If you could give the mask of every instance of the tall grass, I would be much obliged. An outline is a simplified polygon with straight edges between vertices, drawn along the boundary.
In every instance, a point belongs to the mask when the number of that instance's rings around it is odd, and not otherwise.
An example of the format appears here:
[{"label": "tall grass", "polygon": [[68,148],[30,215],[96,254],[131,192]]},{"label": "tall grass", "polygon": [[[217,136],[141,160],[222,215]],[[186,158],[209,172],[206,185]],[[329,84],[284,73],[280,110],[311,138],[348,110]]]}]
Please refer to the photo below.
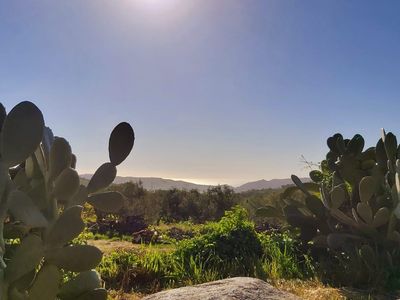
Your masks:
[{"label": "tall grass", "polygon": [[158,251],[157,247],[146,247],[141,251],[137,252],[119,251],[111,253],[104,258],[98,269],[106,283],[106,287],[118,290],[123,290],[128,292],[132,290],[148,293],[157,291],[161,289],[197,284],[235,276],[249,276],[264,279],[278,279],[305,278],[312,277],[314,272],[311,261],[308,256],[301,253],[295,240],[286,234],[257,234],[254,230],[254,225],[248,221],[247,216],[243,209],[236,208],[233,212],[228,213],[220,222],[209,224],[205,233],[194,238],[176,243],[175,251],[169,252]]},{"label": "tall grass", "polygon": [[300,247],[296,239],[292,238],[287,232],[282,234],[274,234],[268,235],[264,234],[260,234],[260,238],[262,242],[264,253],[262,261],[262,266],[266,277],[274,280],[281,279],[294,279],[292,278],[307,279],[315,276],[315,268],[311,256],[299,249]]}]

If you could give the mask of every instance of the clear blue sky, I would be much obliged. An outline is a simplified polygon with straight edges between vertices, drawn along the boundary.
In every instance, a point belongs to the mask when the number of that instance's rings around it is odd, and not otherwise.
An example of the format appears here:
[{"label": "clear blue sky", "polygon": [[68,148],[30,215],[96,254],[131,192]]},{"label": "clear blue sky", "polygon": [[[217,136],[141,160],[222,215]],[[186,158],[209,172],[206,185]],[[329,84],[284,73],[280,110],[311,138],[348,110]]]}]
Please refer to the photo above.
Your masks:
[{"label": "clear blue sky", "polygon": [[119,175],[146,176],[187,179],[197,182],[237,184],[256,179],[286,178],[292,174],[307,174],[299,158],[303,154],[309,161],[320,161],[326,152],[325,139],[337,131],[349,136],[359,132],[364,135],[369,146],[379,138],[381,126],[400,135],[400,1],[332,0],[328,1],[250,0],[99,0],[71,1],[14,0],[0,2],[0,99],[8,109],[22,100],[33,100],[43,111],[47,123],[57,135],[66,136],[78,157],[78,170],[83,173],[93,172],[99,164],[106,160],[108,134],[118,121],[128,121],[134,126],[137,137],[133,154],[119,169]]}]

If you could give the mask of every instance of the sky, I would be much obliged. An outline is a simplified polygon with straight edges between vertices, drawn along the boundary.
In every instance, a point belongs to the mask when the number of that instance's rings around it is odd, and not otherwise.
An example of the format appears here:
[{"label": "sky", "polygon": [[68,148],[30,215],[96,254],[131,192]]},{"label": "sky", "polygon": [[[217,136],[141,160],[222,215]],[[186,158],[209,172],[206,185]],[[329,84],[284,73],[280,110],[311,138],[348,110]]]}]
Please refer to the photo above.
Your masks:
[{"label": "sky", "polygon": [[259,179],[287,178],[293,173],[304,177],[309,172],[301,157],[316,163],[322,160],[327,150],[326,139],[338,131],[348,138],[359,132],[365,137],[367,146],[373,146],[380,137],[380,127],[400,135],[400,1],[334,0],[321,1],[275,0],[59,0],[0,0],[0,100],[8,110],[21,101],[30,100],[42,110],[47,125],[51,127],[56,135],[67,138],[78,158],[77,170],[81,173],[93,173],[99,165],[108,160],[107,146],[109,133],[121,121],[131,122],[136,134],[134,150],[128,159],[117,168],[120,176],[156,177],[182,179],[199,183],[236,185]]}]

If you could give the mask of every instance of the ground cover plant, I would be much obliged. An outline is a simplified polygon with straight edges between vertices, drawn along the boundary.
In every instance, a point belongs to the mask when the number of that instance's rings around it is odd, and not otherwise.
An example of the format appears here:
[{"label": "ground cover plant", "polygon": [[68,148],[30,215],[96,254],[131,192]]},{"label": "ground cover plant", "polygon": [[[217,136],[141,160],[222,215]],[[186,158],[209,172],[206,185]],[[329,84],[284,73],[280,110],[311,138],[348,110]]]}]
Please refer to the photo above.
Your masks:
[{"label": "ground cover plant", "polygon": [[54,137],[52,131],[44,125],[44,120],[41,112],[32,102],[21,102],[7,114],[5,108],[0,104],[0,125],[1,129],[0,140],[0,219],[0,296],[1,300],[38,299],[46,300],[63,299],[107,299],[107,291],[103,288],[99,274],[94,269],[102,260],[102,252],[93,245],[69,243],[84,230],[85,225],[81,217],[83,206],[86,202],[101,211],[112,212],[119,210],[123,202],[123,195],[117,192],[102,192],[116,177],[116,166],[123,162],[133,148],[134,136],[132,127],[127,123],[121,123],[114,128],[109,139],[109,161],[99,167],[87,187],[80,185],[79,177],[75,169],[77,158],[72,152],[70,145],[64,138]]}]

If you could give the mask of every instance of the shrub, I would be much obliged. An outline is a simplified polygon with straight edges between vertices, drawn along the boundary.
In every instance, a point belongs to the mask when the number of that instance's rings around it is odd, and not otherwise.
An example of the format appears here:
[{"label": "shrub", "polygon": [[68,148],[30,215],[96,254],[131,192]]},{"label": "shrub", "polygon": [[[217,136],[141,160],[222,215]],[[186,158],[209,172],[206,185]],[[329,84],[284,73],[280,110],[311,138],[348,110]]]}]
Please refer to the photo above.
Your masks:
[{"label": "shrub", "polygon": [[236,207],[231,211],[226,212],[224,217],[218,222],[207,225],[205,229],[206,233],[188,240],[181,241],[178,245],[175,256],[183,261],[185,265],[190,265],[190,259],[194,259],[203,263],[205,268],[212,268],[218,270],[222,277],[240,275],[252,275],[259,259],[262,255],[262,248],[261,243],[254,229],[254,224],[248,220],[247,212],[242,207]]},{"label": "shrub", "polygon": [[303,279],[310,278],[315,276],[315,272],[311,256],[305,250],[296,236],[287,232],[285,233],[259,234],[263,249],[262,267],[266,277],[272,279],[289,279],[298,278]]}]

